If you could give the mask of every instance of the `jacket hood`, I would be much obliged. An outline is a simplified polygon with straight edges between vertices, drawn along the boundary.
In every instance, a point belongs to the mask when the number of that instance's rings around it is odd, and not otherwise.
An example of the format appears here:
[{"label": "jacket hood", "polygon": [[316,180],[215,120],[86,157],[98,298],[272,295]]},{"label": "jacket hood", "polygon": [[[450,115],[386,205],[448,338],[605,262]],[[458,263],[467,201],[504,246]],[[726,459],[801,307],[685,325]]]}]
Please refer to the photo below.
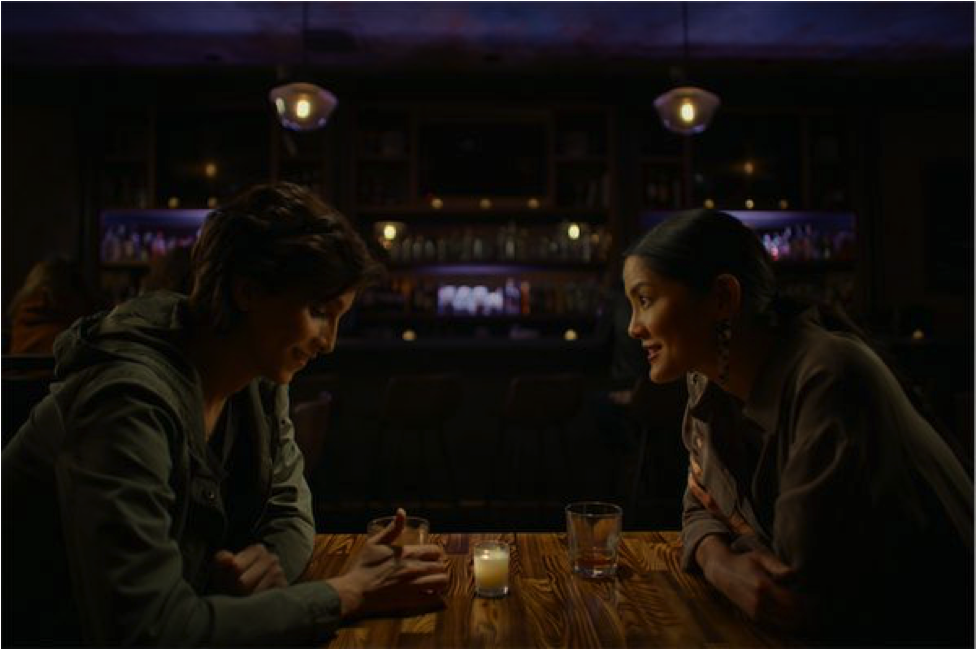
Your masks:
[{"label": "jacket hood", "polygon": [[144,294],[112,309],[81,318],[56,339],[54,349],[56,378],[60,379],[98,364],[118,362],[129,362],[148,366],[154,370],[170,373],[174,370],[191,378],[195,372],[182,350],[181,340],[186,334],[187,300],[185,296],[167,291],[157,291]]}]

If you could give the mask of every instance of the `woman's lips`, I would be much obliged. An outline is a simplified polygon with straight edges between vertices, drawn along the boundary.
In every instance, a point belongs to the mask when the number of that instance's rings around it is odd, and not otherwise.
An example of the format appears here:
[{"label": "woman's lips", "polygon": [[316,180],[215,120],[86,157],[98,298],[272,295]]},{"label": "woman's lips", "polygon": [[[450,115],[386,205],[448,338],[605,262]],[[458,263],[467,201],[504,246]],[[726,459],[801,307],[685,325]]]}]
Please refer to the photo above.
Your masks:
[{"label": "woman's lips", "polygon": [[655,346],[651,346],[648,348],[646,348],[647,356],[649,363],[653,362],[658,356],[662,348],[659,344]]}]

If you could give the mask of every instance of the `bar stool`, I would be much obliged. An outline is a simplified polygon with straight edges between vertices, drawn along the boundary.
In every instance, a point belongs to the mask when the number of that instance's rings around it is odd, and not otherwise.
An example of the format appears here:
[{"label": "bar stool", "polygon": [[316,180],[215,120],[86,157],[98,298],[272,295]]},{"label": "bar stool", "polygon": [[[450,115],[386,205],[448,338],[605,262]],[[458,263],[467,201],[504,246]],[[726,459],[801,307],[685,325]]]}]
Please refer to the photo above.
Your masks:
[{"label": "bar stool", "polygon": [[[420,474],[425,477],[428,490],[432,488],[427,460],[424,450],[426,433],[433,430],[442,458],[445,475],[449,486],[451,503],[457,503],[458,495],[452,463],[453,459],[447,445],[445,424],[459,409],[463,395],[461,379],[457,374],[435,374],[393,376],[388,380],[380,412],[377,445],[377,459],[381,460],[387,432],[392,429],[399,433],[397,448],[398,465],[401,486],[404,481],[404,465],[403,461],[404,433],[415,434],[420,447],[418,456]],[[389,489],[389,473],[381,470],[386,496],[391,496]]]},{"label": "bar stool", "polygon": [[641,485],[650,476],[654,482],[661,474],[677,473],[676,466],[685,464],[681,440],[681,423],[687,398],[685,379],[665,384],[655,384],[646,376],[642,376],[636,383],[628,410],[628,418],[639,433],[639,446],[634,473],[631,483],[628,505],[630,512],[636,512]]},{"label": "bar stool", "polygon": [[[495,460],[492,467],[492,481],[493,493],[489,498],[497,494],[496,490],[500,459],[503,457],[510,430],[531,431],[535,433],[542,463],[545,458],[545,437],[548,432],[555,431],[560,444],[566,471],[570,469],[569,447],[566,438],[566,426],[578,412],[583,401],[584,379],[580,373],[563,373],[559,374],[516,376],[510,380],[501,415]],[[511,469],[518,489],[522,440],[518,439],[513,446]],[[537,489],[541,491],[544,471],[537,473]]]},{"label": "bar stool", "polygon": [[304,476],[309,479],[322,460],[322,455],[329,418],[333,400],[331,393],[322,390],[315,399],[292,403],[290,416],[294,427],[295,440],[304,457]]}]

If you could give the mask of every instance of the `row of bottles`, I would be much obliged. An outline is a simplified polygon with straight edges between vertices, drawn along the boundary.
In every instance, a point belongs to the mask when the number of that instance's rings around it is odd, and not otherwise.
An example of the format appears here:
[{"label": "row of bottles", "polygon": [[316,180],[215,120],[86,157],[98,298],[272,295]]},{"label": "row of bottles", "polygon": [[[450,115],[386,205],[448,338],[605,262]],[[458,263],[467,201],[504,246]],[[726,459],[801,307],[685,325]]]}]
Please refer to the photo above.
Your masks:
[{"label": "row of bottles", "polygon": [[165,233],[160,229],[150,227],[128,226],[120,224],[106,228],[103,234],[100,249],[102,262],[110,263],[129,262],[147,262],[151,259],[164,256],[174,248],[192,246],[197,237],[195,232]]},{"label": "row of bottles", "polygon": [[391,262],[398,264],[434,263],[513,262],[554,262],[597,263],[606,261],[611,243],[606,227],[592,227],[588,224],[562,222],[552,232],[538,229],[518,228],[513,222],[501,228],[461,228],[445,233],[426,233],[399,234],[387,224],[378,224],[378,240],[389,253]]},{"label": "row of bottles", "polygon": [[576,282],[534,281],[509,277],[502,282],[501,278],[484,284],[465,284],[443,283],[430,280],[405,277],[392,279],[387,286],[374,288],[363,293],[361,304],[363,314],[380,313],[390,315],[429,315],[465,317],[531,316],[535,315],[591,317],[596,315],[600,301],[600,287],[595,281],[589,280]]},{"label": "row of bottles", "polygon": [[579,167],[569,164],[559,166],[557,175],[556,194],[556,206],[563,208],[596,208],[605,209],[609,207],[611,191],[610,186],[610,177],[602,165]]},{"label": "row of bottles", "polygon": [[145,170],[141,168],[131,168],[127,169],[114,169],[109,173],[104,174],[100,180],[100,199],[103,206],[120,206],[146,208],[150,206],[150,199]]},{"label": "row of bottles", "polygon": [[802,262],[821,261],[852,261],[855,257],[855,240],[854,233],[848,230],[826,231],[818,229],[810,224],[788,227],[781,230],[765,231],[760,234],[762,243],[774,261]]},{"label": "row of bottles", "polygon": [[678,209],[682,203],[680,176],[675,171],[665,170],[653,170],[647,167],[644,173],[642,202],[646,208],[669,209]]}]

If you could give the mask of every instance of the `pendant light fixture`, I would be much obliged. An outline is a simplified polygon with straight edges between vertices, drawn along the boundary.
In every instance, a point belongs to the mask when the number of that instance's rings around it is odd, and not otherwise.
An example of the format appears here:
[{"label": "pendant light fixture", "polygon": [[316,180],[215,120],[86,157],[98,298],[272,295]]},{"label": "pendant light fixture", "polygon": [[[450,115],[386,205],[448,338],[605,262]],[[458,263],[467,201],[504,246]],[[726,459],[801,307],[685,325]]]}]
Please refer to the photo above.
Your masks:
[{"label": "pendant light fixture", "polygon": [[[305,82],[294,82],[274,87],[268,96],[274,106],[279,119],[283,127],[295,131],[312,131],[324,127],[332,111],[336,108],[338,101],[332,93],[314,84]],[[308,2],[302,2],[302,31],[301,35],[302,51],[302,72],[307,73],[307,58],[306,35],[308,28]]]},{"label": "pendant light fixture", "polygon": [[[721,100],[714,94],[701,88],[688,84],[683,84],[661,95],[655,100],[654,105],[666,129],[684,135],[692,135],[703,132],[709,125]],[[683,59],[682,78],[687,74],[689,57],[687,2],[682,2],[683,44]]]}]

